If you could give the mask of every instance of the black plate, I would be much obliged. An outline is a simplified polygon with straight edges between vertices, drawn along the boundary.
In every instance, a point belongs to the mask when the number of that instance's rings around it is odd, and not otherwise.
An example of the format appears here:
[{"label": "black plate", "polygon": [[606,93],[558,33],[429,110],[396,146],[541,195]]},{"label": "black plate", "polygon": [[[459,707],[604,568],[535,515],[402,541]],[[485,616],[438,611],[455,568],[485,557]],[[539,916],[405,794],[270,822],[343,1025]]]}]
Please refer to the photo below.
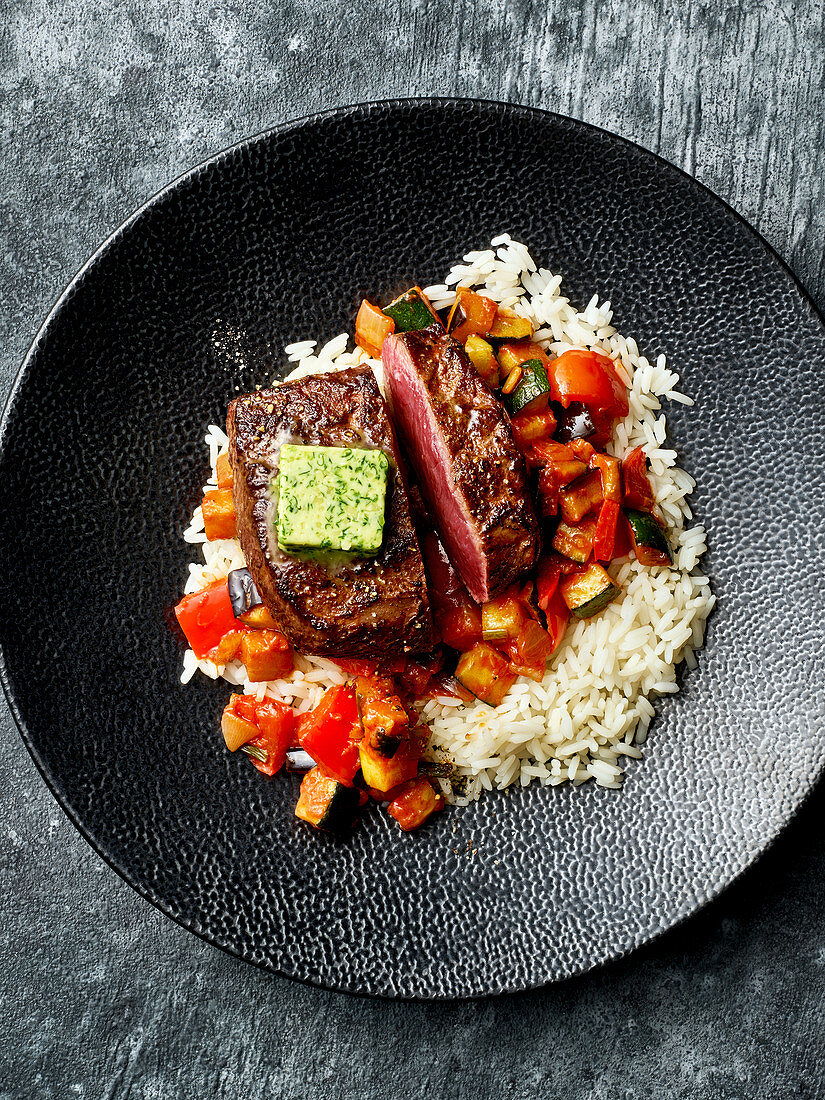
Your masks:
[{"label": "black plate", "polygon": [[[574,121],[516,107],[466,101],[411,101],[345,109],[285,126],[232,148],[175,182],[119,229],[74,281],[36,339],[7,407],[2,436],[0,536],[4,564],[0,610],[4,684],[27,745],[53,792],[84,836],[135,889],[188,929],[256,964],[328,987],[391,996],[446,998],[522,989],[571,975],[625,952],[682,919],[725,886],[769,844],[809,792],[823,764],[821,685],[825,676],[822,461],[825,343],[824,325],[786,267],[737,215],[694,181],[639,147]],[[457,257],[504,229],[526,242],[580,303],[596,291],[614,302],[617,326],[650,354],[665,349],[699,407],[669,410],[671,435],[699,484],[693,503],[711,533],[708,566],[719,598],[706,649],[678,697],[662,702],[643,762],[632,763],[623,792],[537,788],[492,796],[407,838],[384,814],[372,814],[349,842],[337,844],[293,820],[296,779],[266,780],[222,746],[217,721],[228,685],[178,682],[182,646],[169,630],[169,609],[180,592],[189,551],[179,540],[204,478],[204,426],[222,419],[229,398],[271,377],[287,341],[350,329],[359,298],[440,279]]]}]

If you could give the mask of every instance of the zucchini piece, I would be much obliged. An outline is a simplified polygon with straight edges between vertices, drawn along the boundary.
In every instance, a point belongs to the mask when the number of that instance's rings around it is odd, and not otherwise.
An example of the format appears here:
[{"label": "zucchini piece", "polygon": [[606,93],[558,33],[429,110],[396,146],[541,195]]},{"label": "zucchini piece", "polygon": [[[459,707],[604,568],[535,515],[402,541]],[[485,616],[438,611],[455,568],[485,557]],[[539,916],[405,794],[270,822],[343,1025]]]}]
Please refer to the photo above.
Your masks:
[{"label": "zucchini piece", "polygon": [[666,566],[672,564],[672,558],[668,542],[663,528],[659,520],[650,513],[625,508],[625,514],[630,525],[636,558],[642,564],[648,566]]},{"label": "zucchini piece", "polygon": [[550,392],[550,385],[545,368],[539,359],[530,359],[520,365],[522,374],[518,383],[510,394],[506,395],[506,402],[509,413],[513,416],[521,412],[536,412],[548,404]]},{"label": "zucchini piece", "polygon": [[308,771],[301,782],[299,799],[295,809],[295,816],[308,822],[316,828],[339,835],[350,831],[354,825],[358,810],[361,804],[361,793],[355,788],[346,786],[324,772],[317,766]]},{"label": "zucchini piece", "polygon": [[389,305],[383,308],[383,313],[394,321],[396,333],[420,330],[429,327],[434,324],[442,325],[441,321],[421,289],[417,287],[413,287],[398,297]]},{"label": "zucchini piece", "polygon": [[411,748],[409,742],[403,742],[391,758],[387,758],[377,749],[371,745],[366,736],[359,746],[360,765],[364,783],[369,787],[384,793],[406,781],[415,778],[418,773],[418,755]]},{"label": "zucchini piece", "polygon": [[495,339],[518,340],[531,337],[533,333],[533,325],[528,319],[521,317],[511,310],[499,306],[494,322],[488,332],[488,337]]},{"label": "zucchini piece", "polygon": [[509,639],[514,640],[518,635],[524,623],[525,615],[522,607],[517,598],[508,591],[500,596],[482,605],[482,636],[484,641],[500,641]]},{"label": "zucchini piece", "polygon": [[505,657],[490,645],[484,642],[476,644],[470,651],[462,653],[455,672],[456,679],[479,699],[491,706],[496,707],[501,703],[517,678],[510,670],[509,664]]},{"label": "zucchini piece", "polygon": [[601,565],[593,561],[585,571],[567,577],[560,585],[561,594],[571,613],[582,620],[601,612],[619,592],[619,588]]},{"label": "zucchini piece", "polygon": [[553,542],[553,549],[573,561],[583,564],[588,561],[592,553],[597,521],[595,517],[591,517],[576,524],[559,523]]}]

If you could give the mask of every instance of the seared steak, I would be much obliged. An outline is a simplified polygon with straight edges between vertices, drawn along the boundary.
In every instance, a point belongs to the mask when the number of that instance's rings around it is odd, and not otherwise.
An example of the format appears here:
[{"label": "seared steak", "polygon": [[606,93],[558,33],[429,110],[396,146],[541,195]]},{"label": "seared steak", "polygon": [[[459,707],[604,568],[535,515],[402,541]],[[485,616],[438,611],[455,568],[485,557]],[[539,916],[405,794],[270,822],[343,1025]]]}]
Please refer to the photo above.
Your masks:
[{"label": "seared steak", "polygon": [[538,549],[538,522],[529,496],[525,461],[515,445],[506,412],[470,362],[462,346],[437,327],[393,335],[384,340],[382,358],[391,396],[394,419],[449,557],[472,597],[480,603],[492,598],[533,565]]},{"label": "seared steak", "polygon": [[[309,654],[347,656],[394,656],[432,648],[432,624],[422,560],[411,519],[407,491],[399,468],[396,443],[384,403],[370,368],[360,367],[336,373],[307,377],[267,390],[241,396],[230,404],[227,421],[233,477],[233,493],[240,542],[249,568],[263,600],[297,649]],[[377,556],[364,558],[331,552],[323,560],[285,555],[276,544],[276,505],[270,487],[284,442],[325,446],[361,446],[381,448],[390,460],[383,545]]]}]

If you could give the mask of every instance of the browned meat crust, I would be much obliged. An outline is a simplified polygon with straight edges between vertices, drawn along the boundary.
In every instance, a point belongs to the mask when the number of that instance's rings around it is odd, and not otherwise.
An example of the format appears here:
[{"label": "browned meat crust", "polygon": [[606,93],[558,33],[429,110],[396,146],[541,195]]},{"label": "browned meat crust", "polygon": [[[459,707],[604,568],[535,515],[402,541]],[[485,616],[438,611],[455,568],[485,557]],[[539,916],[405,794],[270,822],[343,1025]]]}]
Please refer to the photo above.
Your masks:
[{"label": "browned meat crust", "polygon": [[[266,604],[298,650],[315,655],[366,657],[425,651],[433,647],[432,624],[422,559],[412,523],[407,492],[398,463],[397,446],[385,406],[371,369],[362,367],[331,374],[308,377],[237,398],[230,404],[227,420],[239,538],[250,571]],[[375,558],[358,559],[342,555],[326,564],[284,555],[277,547],[273,523],[275,505],[270,493],[270,481],[277,470],[280,447],[285,441],[324,446],[362,445],[382,448],[391,464],[383,548]]]}]

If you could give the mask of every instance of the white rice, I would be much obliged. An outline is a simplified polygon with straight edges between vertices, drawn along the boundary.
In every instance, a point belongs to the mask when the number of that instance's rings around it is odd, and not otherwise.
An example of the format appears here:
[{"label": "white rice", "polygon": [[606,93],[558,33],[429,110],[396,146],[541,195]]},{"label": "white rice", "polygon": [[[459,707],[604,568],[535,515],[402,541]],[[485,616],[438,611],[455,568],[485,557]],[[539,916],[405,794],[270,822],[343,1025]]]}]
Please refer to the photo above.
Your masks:
[{"label": "white rice", "polygon": [[[604,612],[588,621],[573,620],[541,683],[521,677],[496,710],[477,701],[465,706],[450,698],[429,699],[420,710],[430,729],[433,755],[451,758],[465,785],[456,794],[449,783],[441,781],[446,798],[463,806],[486,790],[535,782],[552,786],[591,779],[607,789],[621,786],[623,757],[639,758],[654,712],[650,698],[677,691],[676,668],[681,661],[696,668],[695,650],[702,646],[705,622],[716,600],[698,566],[707,544],[704,528],[684,526],[692,516],[687,502],[694,480],[676,465],[677,453],[666,445],[666,423],[661,398],[692,406],[693,400],[676,390],[680,377],[667,367],[663,353],[653,363],[640,353],[635,341],[613,328],[611,303],[594,297],[580,311],[562,294],[561,276],[537,267],[525,246],[504,234],[494,238],[489,249],[469,252],[441,283],[424,288],[437,309],[452,304],[457,286],[471,287],[531,320],[537,330],[534,339],[556,355],[573,347],[601,349],[611,355],[629,385],[629,415],[616,426],[610,450],[618,456],[640,444],[647,455],[658,506],[668,528],[675,559],[671,569],[649,569],[632,560],[611,566],[611,573],[622,586],[621,594]],[[249,683],[238,660],[219,667],[185,652],[181,680],[187,683],[198,669],[213,679],[221,676],[247,694],[283,699],[301,713],[314,708],[327,686],[345,681],[339,667],[328,659],[299,655],[291,677],[264,684]],[[297,364],[288,379],[369,363],[382,386],[381,364],[359,349],[349,350],[346,332],[320,347],[311,339],[287,346],[288,360]],[[183,538],[202,547],[203,561],[191,564],[185,590],[188,594],[246,564],[237,540],[205,541],[201,511],[197,508]],[[212,471],[207,487],[215,485],[215,462],[229,444],[223,429],[212,424],[206,437]]]}]

